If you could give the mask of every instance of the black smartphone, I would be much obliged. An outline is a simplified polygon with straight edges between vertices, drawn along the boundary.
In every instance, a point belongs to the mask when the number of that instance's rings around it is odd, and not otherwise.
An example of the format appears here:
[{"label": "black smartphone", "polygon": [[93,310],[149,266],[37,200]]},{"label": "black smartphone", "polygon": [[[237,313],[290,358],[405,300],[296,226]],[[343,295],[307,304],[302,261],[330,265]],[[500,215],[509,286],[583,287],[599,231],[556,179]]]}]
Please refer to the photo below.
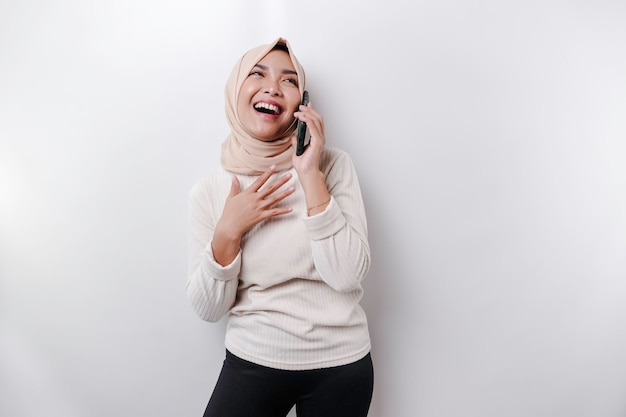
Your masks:
[{"label": "black smartphone", "polygon": [[[297,142],[296,155],[300,157],[310,142],[310,134],[308,131],[306,123],[298,119],[297,126]],[[303,96],[301,104],[305,106],[309,103],[309,94],[306,90],[303,92]]]}]

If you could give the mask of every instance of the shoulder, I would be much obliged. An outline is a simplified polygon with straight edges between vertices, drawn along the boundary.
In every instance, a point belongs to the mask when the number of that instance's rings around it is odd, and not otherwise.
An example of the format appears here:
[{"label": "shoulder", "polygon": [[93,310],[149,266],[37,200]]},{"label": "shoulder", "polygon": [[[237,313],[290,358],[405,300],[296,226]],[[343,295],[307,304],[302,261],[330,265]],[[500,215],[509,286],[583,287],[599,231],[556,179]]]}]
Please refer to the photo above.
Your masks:
[{"label": "shoulder", "polygon": [[217,192],[220,192],[225,189],[229,191],[230,187],[232,174],[222,168],[219,168],[198,179],[192,186],[189,193],[192,198],[196,198],[205,195],[210,195]]},{"label": "shoulder", "polygon": [[321,164],[324,171],[328,172],[339,167],[352,167],[352,160],[349,154],[345,151],[339,148],[326,146],[322,152],[321,159]]},{"label": "shoulder", "polygon": [[347,158],[349,159],[350,157],[348,153],[342,149],[335,147],[329,146],[325,146],[322,152],[323,157],[334,159],[341,158]]}]

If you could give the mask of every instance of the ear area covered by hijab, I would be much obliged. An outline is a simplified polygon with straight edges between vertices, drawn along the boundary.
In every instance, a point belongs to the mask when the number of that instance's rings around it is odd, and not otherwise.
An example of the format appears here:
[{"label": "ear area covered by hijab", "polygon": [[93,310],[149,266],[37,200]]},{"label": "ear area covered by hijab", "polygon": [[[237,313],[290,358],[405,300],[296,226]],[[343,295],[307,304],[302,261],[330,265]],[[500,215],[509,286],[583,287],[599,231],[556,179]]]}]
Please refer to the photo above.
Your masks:
[{"label": "ear area covered by hijab", "polygon": [[223,143],[221,150],[221,164],[226,170],[243,175],[258,175],[265,171],[272,165],[276,165],[277,170],[285,170],[292,167],[292,154],[290,138],[295,126],[286,133],[286,135],[270,142],[261,141],[248,134],[241,123],[237,111],[237,100],[242,85],[253,67],[278,44],[283,44],[287,47],[290,58],[298,76],[300,92],[301,96],[305,87],[305,72],[295,56],[291,47],[286,39],[280,38],[269,44],[258,46],[246,52],[235,65],[227,81],[225,91],[226,113],[231,132]]}]

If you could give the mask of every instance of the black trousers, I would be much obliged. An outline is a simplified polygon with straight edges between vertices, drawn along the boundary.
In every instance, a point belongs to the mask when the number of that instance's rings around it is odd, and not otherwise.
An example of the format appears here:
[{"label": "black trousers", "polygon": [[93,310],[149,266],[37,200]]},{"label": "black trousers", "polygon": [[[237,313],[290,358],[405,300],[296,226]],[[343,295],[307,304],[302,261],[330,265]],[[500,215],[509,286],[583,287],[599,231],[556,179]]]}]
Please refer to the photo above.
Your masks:
[{"label": "black trousers", "polygon": [[203,417],[285,417],[295,404],[298,417],[366,417],[370,406],[373,389],[373,367],[370,354],[352,364],[322,369],[299,371],[291,371],[279,370],[258,365],[240,358],[227,351],[223,366],[217,383]]}]

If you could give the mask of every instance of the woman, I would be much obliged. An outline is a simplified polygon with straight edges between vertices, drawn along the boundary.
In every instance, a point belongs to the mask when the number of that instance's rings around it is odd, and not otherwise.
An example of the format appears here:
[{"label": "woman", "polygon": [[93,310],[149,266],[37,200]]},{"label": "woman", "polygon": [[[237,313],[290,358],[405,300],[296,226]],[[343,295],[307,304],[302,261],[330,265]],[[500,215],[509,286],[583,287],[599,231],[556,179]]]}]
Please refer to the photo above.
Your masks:
[{"label": "woman", "polygon": [[[190,302],[202,319],[215,322],[228,314],[228,324],[225,337],[226,357],[217,383],[205,412],[205,417],[285,417],[295,404],[298,417],[366,417],[369,408],[373,386],[373,370],[370,355],[370,342],[365,314],[359,304],[363,291],[361,283],[368,271],[370,259],[365,212],[356,172],[350,158],[345,152],[325,146],[324,120],[311,105],[299,106],[305,85],[305,74],[287,41],[281,38],[270,44],[259,46],[247,52],[234,67],[226,86],[226,111],[231,132],[222,146],[221,168],[195,184],[190,193],[190,247],[187,291]],[[295,156],[295,119],[305,121],[311,134],[310,143],[302,155]]]}]

